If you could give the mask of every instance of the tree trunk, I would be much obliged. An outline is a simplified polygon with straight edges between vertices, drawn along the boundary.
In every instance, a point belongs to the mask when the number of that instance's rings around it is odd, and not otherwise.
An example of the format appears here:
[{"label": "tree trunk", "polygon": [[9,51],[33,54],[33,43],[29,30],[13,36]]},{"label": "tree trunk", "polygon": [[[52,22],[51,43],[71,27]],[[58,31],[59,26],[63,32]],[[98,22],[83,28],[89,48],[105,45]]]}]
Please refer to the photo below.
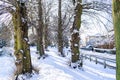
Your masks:
[{"label": "tree trunk", "polygon": [[71,37],[71,48],[72,58],[71,58],[73,63],[77,62],[79,59],[80,52],[79,49],[80,49],[79,46],[80,37],[79,30],[81,25],[81,21],[82,9],[82,5],[80,3],[83,1],[81,0],[77,0],[77,5],[75,9],[75,13],[73,25],[71,29],[71,34],[72,32]]},{"label": "tree trunk", "polygon": [[25,3],[20,3],[19,0],[16,8],[16,11],[12,14],[13,16],[13,21],[15,34],[14,39],[15,37],[15,45],[14,50],[15,48],[15,53],[14,53],[16,57],[17,74],[26,73],[30,73],[32,72],[31,59],[30,54],[30,50],[28,42],[28,31],[27,20],[26,22],[27,18],[26,11]]},{"label": "tree trunk", "polygon": [[48,38],[49,34],[48,36],[49,32],[48,34],[48,26],[49,18],[46,18],[45,16],[45,22],[44,26],[45,24],[44,29],[44,37],[45,45],[45,49],[47,49],[48,45],[49,47],[50,42]]},{"label": "tree trunk", "polygon": [[21,74],[22,73],[23,65],[23,59],[22,61],[23,55],[20,51],[22,48],[21,44],[22,44],[20,37],[21,37],[21,32],[19,31],[19,27],[21,23],[20,24],[21,20],[20,22],[20,17],[19,10],[17,10],[18,8],[16,10],[16,12],[12,14],[13,18],[14,32],[15,32],[14,35],[14,42],[15,40],[14,45],[14,50],[15,50],[14,54],[16,57],[16,63],[15,63],[17,67],[17,73],[15,74]]},{"label": "tree trunk", "polygon": [[61,0],[59,0],[58,15],[58,50],[64,58],[64,56],[65,56],[63,52],[63,36],[62,23],[61,10]]},{"label": "tree trunk", "polygon": [[28,27],[26,19],[27,21],[27,15],[25,3],[21,3],[21,12],[22,22],[22,26],[21,24],[22,28],[22,36],[23,50],[24,51],[23,58],[23,73],[27,73],[25,72],[31,73],[32,71],[31,62],[30,49],[28,42],[29,42],[28,37]]},{"label": "tree trunk", "polygon": [[116,68],[117,66],[116,71],[116,80],[120,80],[120,0],[112,0],[113,2],[113,19],[114,25],[115,37],[116,51]]},{"label": "tree trunk", "polygon": [[43,38],[43,28],[44,24],[43,26],[43,20],[42,15],[43,17],[42,12],[42,0],[39,0],[39,13],[38,11],[39,21],[38,22],[39,26],[37,28],[37,49],[41,57],[42,56],[44,55],[44,51]]}]

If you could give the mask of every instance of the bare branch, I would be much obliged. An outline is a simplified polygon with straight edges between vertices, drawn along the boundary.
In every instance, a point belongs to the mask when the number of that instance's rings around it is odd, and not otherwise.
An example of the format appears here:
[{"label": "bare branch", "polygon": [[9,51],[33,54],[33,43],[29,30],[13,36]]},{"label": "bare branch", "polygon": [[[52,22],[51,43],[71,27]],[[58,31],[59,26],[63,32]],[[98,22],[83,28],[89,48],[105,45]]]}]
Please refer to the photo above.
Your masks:
[{"label": "bare branch", "polygon": [[110,14],[112,14],[111,10],[112,12],[112,8],[111,4],[109,4],[97,1],[92,1],[94,2],[83,4],[82,7],[83,5],[83,9],[92,9],[98,11],[104,11]]}]

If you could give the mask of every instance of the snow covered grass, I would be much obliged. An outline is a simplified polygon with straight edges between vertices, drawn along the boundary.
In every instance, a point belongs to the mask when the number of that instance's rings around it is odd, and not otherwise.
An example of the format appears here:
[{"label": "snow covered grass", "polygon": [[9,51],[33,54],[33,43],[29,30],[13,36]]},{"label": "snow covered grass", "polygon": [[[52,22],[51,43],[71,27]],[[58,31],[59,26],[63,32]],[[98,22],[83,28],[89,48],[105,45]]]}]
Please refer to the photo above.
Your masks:
[{"label": "snow covered grass", "polygon": [[[34,53],[36,52],[35,48],[31,48],[32,63],[34,67],[38,69],[39,71],[39,73],[35,75],[33,75],[33,77],[27,80],[116,80],[115,79],[115,70],[113,69],[108,69],[110,68],[104,69],[103,65],[97,64],[97,65],[94,63],[87,60],[85,60],[83,65],[83,69],[77,69],[79,68],[74,69],[69,66],[68,63],[70,59],[68,58],[70,58],[69,51],[67,52],[66,50],[64,51],[68,53],[67,54],[69,55],[64,58],[59,56],[58,51],[55,47],[52,48],[50,47],[49,46],[48,51],[44,52],[49,56],[44,59],[42,59],[38,60],[37,58],[38,54]],[[34,79],[33,78],[34,76]]]},{"label": "snow covered grass", "polygon": [[[35,70],[31,75],[31,77],[25,75],[21,75],[19,76],[19,80],[50,80],[116,80],[115,77],[115,71],[114,69],[110,69],[108,68],[104,69],[103,65],[97,64],[97,66],[94,62],[90,62],[90,61],[86,59],[83,64],[83,68],[81,69],[76,68],[76,69],[71,68],[68,64],[70,61],[70,55],[69,50],[68,52],[66,48],[65,51],[66,53],[67,51],[66,57],[60,57],[58,52],[57,48],[53,47],[49,47],[47,52],[46,50],[45,52],[48,56],[44,59],[38,59],[39,54],[36,54],[36,49],[35,47],[31,47],[31,53],[32,61],[32,65]],[[0,80],[14,80],[14,74],[16,68],[15,66],[13,57],[9,56],[1,56],[0,59]],[[12,76],[13,78],[11,78]],[[36,71],[38,72],[35,72]]]},{"label": "snow covered grass", "polygon": [[14,63],[15,63],[15,62],[14,58],[10,55],[10,53],[11,55],[10,50],[12,53],[11,48],[4,48],[3,51],[2,55],[0,57],[0,80],[14,80],[15,77],[14,76],[16,69],[16,67]]},{"label": "snow covered grass", "polygon": [[105,60],[106,64],[110,66],[115,68],[116,66],[116,55],[115,54],[101,53],[92,51],[82,50],[81,49],[81,54],[86,55],[86,57],[90,58],[91,55],[91,59],[95,61],[96,61],[96,58],[98,62],[104,63]]},{"label": "snow covered grass", "polygon": [[0,80],[13,80],[14,76],[15,72],[14,74],[16,68],[14,62],[13,58],[5,56],[1,57],[0,58]]}]

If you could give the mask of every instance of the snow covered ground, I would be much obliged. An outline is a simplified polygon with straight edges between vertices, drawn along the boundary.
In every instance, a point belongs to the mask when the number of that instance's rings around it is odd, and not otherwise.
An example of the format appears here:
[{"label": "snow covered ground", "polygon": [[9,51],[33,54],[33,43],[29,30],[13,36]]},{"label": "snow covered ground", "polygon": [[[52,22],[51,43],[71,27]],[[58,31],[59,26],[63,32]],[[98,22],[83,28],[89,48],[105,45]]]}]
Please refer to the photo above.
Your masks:
[{"label": "snow covered ground", "polygon": [[92,60],[96,60],[96,56],[97,57],[97,61],[100,61],[98,62],[104,63],[105,60],[106,64],[110,64],[108,65],[113,67],[116,68],[116,55],[114,54],[105,53],[101,53],[93,51],[89,51],[81,49],[81,54],[85,55],[89,55],[86,57],[90,57],[91,54],[91,58]]},{"label": "snow covered ground", "polygon": [[[14,52],[10,49],[12,48],[3,48],[3,50],[2,54],[0,53],[1,54],[0,57],[0,80],[14,80],[15,77],[14,76],[16,69],[16,67],[14,63],[15,63],[15,61],[13,57],[12,56],[11,52]],[[0,49],[0,51],[1,51],[1,50]]]},{"label": "snow covered ground", "polygon": [[[36,58],[38,58],[38,54],[36,54],[36,49],[35,47],[31,47],[31,51],[32,63],[33,67],[39,72],[35,73],[37,72],[33,72],[32,77],[28,77],[21,75],[19,76],[19,80],[24,80],[22,79],[27,80],[116,80],[115,77],[116,71],[114,69],[110,69],[108,68],[104,69],[103,65],[97,64],[97,65],[93,62],[88,61],[90,60],[85,60],[83,65],[83,69],[77,69],[79,68],[74,69],[67,65],[70,63],[70,59],[68,58],[71,56],[68,56],[65,58],[58,56],[58,52],[56,48],[52,47],[53,48],[49,47],[48,49],[49,50],[45,52],[48,56],[44,59],[41,58],[40,60],[38,59]],[[16,68],[14,64],[14,60],[13,57],[9,56],[0,56],[0,80],[15,80],[12,78],[14,74],[14,72]],[[68,52],[67,54],[69,54]]]}]

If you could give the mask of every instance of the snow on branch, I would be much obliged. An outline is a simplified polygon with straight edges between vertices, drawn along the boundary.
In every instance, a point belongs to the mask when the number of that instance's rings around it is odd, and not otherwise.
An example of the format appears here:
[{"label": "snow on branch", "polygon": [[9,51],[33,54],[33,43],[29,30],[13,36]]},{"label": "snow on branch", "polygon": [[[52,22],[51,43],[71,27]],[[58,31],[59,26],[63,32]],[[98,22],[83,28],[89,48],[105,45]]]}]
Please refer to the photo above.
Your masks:
[{"label": "snow on branch", "polygon": [[73,33],[79,33],[79,30],[75,29],[74,28]]},{"label": "snow on branch", "polygon": [[112,10],[112,5],[107,3],[97,1],[93,1],[91,2],[85,3],[81,6],[83,6],[83,9],[92,9],[98,11],[107,11],[105,12],[110,13]]},{"label": "snow on branch", "polygon": [[15,7],[11,4],[5,3],[0,1],[0,13],[2,14],[6,13],[10,13],[14,11],[15,9]]},{"label": "snow on branch", "polygon": [[24,38],[24,40],[28,42],[29,41],[28,38]]}]

